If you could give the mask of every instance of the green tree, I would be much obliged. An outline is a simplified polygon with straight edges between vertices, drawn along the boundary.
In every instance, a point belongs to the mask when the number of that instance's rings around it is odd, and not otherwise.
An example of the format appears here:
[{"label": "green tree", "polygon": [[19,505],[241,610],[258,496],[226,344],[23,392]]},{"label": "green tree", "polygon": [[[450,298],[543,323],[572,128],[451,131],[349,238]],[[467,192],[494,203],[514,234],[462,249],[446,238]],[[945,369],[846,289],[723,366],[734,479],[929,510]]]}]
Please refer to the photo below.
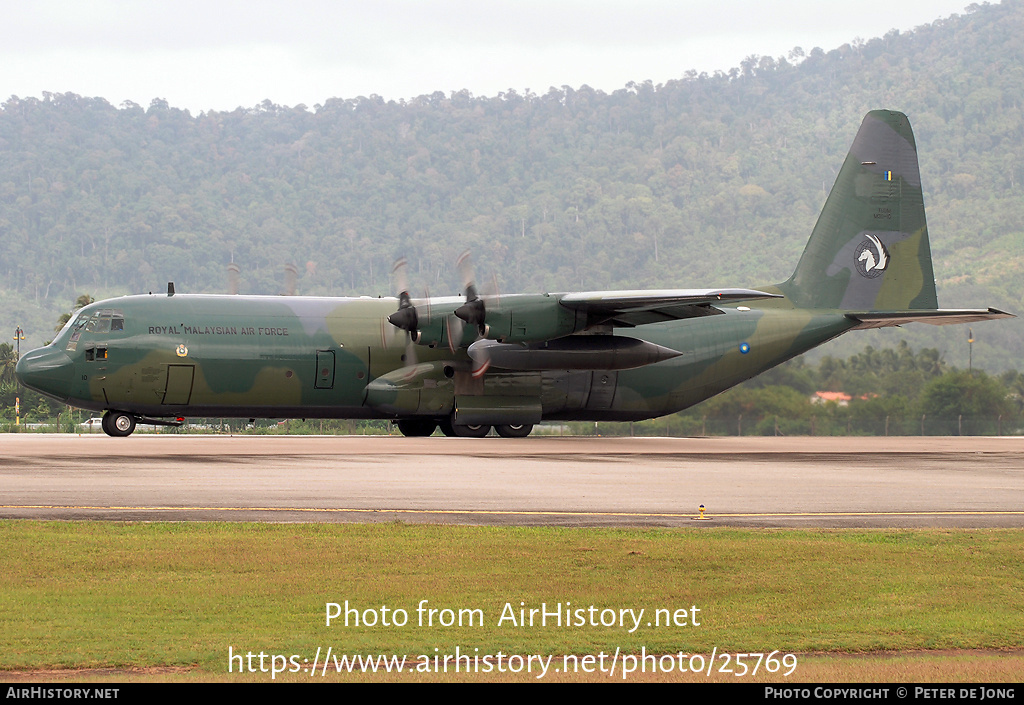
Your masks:
[{"label": "green tree", "polygon": [[13,384],[15,380],[14,372],[17,361],[15,348],[9,343],[0,343],[0,384]]},{"label": "green tree", "polygon": [[81,294],[76,300],[71,312],[65,313],[60,316],[54,330],[58,332],[64,327],[74,314],[74,312],[94,302],[95,300],[91,295],[85,294]]},{"label": "green tree", "polygon": [[[932,380],[923,390],[920,401],[920,411],[925,417],[925,429],[927,434],[956,435],[961,432],[981,433],[988,429],[988,433],[997,425],[999,417],[1008,420],[1013,410],[1004,387],[995,379],[982,372],[954,371]],[[967,429],[961,425],[965,421],[970,425]]]}]

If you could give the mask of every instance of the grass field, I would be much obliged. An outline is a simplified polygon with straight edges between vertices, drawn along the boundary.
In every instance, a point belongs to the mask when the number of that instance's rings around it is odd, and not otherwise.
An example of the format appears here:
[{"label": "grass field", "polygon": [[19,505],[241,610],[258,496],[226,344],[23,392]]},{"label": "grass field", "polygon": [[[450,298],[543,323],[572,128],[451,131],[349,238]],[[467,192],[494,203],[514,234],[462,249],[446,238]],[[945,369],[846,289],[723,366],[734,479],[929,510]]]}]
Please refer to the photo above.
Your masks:
[{"label": "grass field", "polygon": [[[55,669],[142,669],[142,678],[196,680],[267,680],[271,655],[282,656],[280,679],[310,679],[305,668],[326,653],[405,655],[411,665],[452,653],[492,656],[488,675],[445,675],[449,680],[529,679],[526,657],[576,655],[700,654],[707,661],[716,653],[711,679],[736,679],[719,667],[737,668],[736,653],[798,654],[794,680],[1019,680],[1024,662],[1024,533],[1020,530],[751,531],[737,530],[634,530],[342,524],[134,523],[0,521],[0,670],[11,673]],[[494,655],[522,658],[521,674],[498,674]],[[763,658],[756,679],[781,679],[783,670],[771,675]],[[539,611],[529,624],[529,609],[560,613],[542,625]],[[342,613],[327,626],[327,603],[338,603]],[[659,679],[699,680],[708,676],[672,674]],[[237,675],[248,655],[253,674]],[[550,670],[548,681],[569,678]],[[229,652],[237,657],[229,675]]]}]

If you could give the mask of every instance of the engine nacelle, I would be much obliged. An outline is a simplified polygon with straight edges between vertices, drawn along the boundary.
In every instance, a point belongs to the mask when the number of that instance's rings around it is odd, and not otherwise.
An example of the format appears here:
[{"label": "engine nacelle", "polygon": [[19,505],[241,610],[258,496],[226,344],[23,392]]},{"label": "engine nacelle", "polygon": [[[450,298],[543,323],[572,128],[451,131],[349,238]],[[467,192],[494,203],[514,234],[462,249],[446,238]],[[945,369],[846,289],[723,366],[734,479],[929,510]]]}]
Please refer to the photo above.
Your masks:
[{"label": "engine nacelle", "polygon": [[485,299],[486,310],[487,339],[506,343],[525,343],[545,341],[563,337],[584,329],[587,323],[586,316],[578,313],[561,305],[557,296],[546,294],[504,296],[493,301]]}]

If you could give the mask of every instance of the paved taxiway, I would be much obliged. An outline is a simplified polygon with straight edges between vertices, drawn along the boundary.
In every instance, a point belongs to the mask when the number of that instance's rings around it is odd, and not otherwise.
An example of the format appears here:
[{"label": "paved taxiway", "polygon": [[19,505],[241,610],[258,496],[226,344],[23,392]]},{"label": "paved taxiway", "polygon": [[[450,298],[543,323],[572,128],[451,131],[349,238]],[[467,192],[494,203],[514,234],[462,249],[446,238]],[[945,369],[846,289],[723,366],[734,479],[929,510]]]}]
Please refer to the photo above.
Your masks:
[{"label": "paved taxiway", "polygon": [[[801,527],[1024,527],[1024,438],[604,438],[452,439],[448,438],[135,435],[123,440],[97,435],[12,434],[0,436],[0,518],[136,520],[192,520],[342,522],[391,521],[496,524]],[[708,521],[695,520],[703,503]]]}]

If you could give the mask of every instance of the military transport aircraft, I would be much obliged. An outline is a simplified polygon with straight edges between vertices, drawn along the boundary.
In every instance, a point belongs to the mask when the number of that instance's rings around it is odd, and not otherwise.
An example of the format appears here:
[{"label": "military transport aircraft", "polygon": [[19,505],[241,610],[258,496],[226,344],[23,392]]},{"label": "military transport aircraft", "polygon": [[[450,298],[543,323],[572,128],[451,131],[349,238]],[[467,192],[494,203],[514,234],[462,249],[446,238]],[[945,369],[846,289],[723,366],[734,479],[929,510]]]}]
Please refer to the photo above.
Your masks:
[{"label": "military transport aircraft", "polygon": [[915,141],[906,115],[890,111],[872,111],[865,118],[793,275],[781,284],[754,288],[483,295],[469,282],[462,297],[413,299],[403,283],[398,298],[345,298],[176,295],[171,283],[166,294],[130,296],[94,303],[79,310],[48,346],[25,354],[17,364],[16,375],[23,385],[74,406],[104,412],[103,428],[110,436],[128,436],[139,422],[176,425],[186,417],[393,418],[405,436],[429,436],[439,426],[446,435],[484,437],[492,428],[505,437],[527,436],[541,420],[641,420],[680,411],[848,331],[918,322],[941,324],[971,322],[1011,316],[995,309],[938,310]]}]

